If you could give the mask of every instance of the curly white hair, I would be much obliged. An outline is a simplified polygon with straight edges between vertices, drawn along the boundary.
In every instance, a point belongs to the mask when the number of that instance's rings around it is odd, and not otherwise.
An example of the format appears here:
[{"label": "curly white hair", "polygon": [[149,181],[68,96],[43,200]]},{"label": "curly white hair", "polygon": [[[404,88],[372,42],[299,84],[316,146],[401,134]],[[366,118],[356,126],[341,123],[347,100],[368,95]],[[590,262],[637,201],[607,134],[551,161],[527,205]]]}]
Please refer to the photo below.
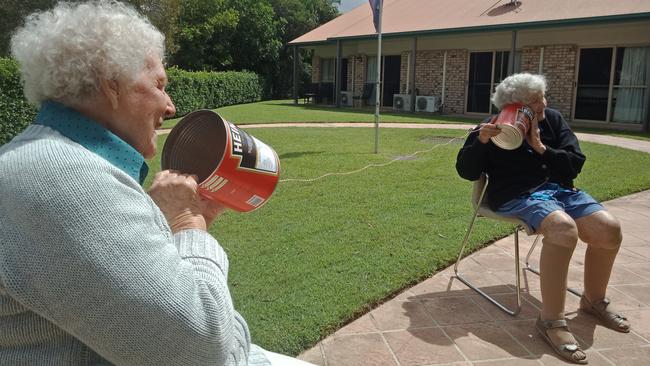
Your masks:
[{"label": "curly white hair", "polygon": [[507,77],[497,86],[491,100],[494,105],[499,109],[507,105],[515,103],[522,103],[526,104],[532,102],[541,94],[543,95],[546,91],[546,81],[544,76],[535,74],[525,73],[519,73]]},{"label": "curly white hair", "polygon": [[86,99],[97,95],[100,79],[133,81],[145,67],[147,56],[164,57],[164,37],[150,22],[131,7],[117,1],[95,1],[78,4],[60,3],[51,10],[32,14],[26,18],[25,24],[16,31],[11,40],[11,53],[20,65],[25,95],[30,102],[38,106],[44,101],[50,99],[73,105],[81,103]]}]

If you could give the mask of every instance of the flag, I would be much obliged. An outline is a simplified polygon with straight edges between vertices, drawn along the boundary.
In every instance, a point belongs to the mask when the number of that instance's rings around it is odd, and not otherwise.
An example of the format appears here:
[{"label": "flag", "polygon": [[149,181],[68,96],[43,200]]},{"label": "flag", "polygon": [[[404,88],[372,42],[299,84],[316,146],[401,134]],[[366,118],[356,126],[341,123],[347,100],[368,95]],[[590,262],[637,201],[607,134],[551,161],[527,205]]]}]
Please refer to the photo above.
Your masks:
[{"label": "flag", "polygon": [[379,33],[380,27],[379,28],[380,18],[380,9],[382,5],[382,0],[369,0],[369,2],[373,15],[373,22],[376,32]]}]

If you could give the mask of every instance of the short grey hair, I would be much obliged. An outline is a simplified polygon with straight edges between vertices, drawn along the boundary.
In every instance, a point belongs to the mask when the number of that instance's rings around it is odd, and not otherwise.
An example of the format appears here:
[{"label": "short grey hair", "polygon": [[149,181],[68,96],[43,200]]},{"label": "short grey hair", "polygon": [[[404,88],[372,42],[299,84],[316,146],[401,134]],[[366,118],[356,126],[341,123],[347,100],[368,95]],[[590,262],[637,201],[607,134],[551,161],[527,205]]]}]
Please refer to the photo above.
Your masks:
[{"label": "short grey hair", "polygon": [[97,95],[101,79],[133,81],[144,68],[148,56],[164,58],[164,37],[150,22],[131,7],[114,0],[106,1],[96,0],[80,4],[60,3],[51,10],[32,14],[26,18],[25,24],[16,31],[11,40],[11,53],[20,65],[25,97],[36,106],[49,99],[56,100],[72,105],[80,104],[86,99]]},{"label": "short grey hair", "polygon": [[526,104],[532,102],[535,97],[546,92],[546,81],[544,76],[535,74],[525,73],[519,73],[507,77],[497,86],[491,100],[495,107],[499,109],[507,105],[515,103],[522,103]]}]

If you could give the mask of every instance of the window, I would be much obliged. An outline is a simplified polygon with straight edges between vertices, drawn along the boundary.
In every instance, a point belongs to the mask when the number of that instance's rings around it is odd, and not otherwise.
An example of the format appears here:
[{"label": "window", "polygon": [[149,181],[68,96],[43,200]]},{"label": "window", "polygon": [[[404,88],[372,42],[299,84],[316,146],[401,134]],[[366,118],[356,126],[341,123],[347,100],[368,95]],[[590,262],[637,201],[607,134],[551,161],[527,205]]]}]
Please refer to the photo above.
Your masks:
[{"label": "window", "polygon": [[336,59],[332,58],[325,58],[321,60],[321,82],[334,82],[335,78]]},{"label": "window", "polygon": [[[491,106],[490,98],[496,87],[508,74],[509,51],[492,51],[488,52],[471,52],[470,57],[467,108],[467,112],[488,113],[497,113],[496,107]],[[519,70],[521,61],[521,52],[517,51],[515,55],[514,65],[515,71]]]},{"label": "window", "polygon": [[369,56],[367,59],[366,82],[364,88],[365,89],[364,93],[365,103],[368,105],[376,105],[376,93],[377,71],[377,56]]},{"label": "window", "polygon": [[574,118],[581,119],[608,122],[641,124],[646,118],[648,107],[647,103],[650,60],[650,47],[611,47],[607,48],[586,48],[580,50],[580,57],[576,95]]}]

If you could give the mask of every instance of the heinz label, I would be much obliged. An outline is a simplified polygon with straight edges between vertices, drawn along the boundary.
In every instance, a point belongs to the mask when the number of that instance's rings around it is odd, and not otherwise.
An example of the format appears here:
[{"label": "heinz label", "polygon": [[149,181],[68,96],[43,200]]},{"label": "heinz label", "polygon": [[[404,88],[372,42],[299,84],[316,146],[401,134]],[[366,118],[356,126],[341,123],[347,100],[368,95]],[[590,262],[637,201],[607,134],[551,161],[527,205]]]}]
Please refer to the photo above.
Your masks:
[{"label": "heinz label", "polygon": [[278,164],[273,150],[267,145],[239,128],[233,124],[228,122],[230,129],[232,141],[232,155],[240,158],[239,168],[278,174]]}]

